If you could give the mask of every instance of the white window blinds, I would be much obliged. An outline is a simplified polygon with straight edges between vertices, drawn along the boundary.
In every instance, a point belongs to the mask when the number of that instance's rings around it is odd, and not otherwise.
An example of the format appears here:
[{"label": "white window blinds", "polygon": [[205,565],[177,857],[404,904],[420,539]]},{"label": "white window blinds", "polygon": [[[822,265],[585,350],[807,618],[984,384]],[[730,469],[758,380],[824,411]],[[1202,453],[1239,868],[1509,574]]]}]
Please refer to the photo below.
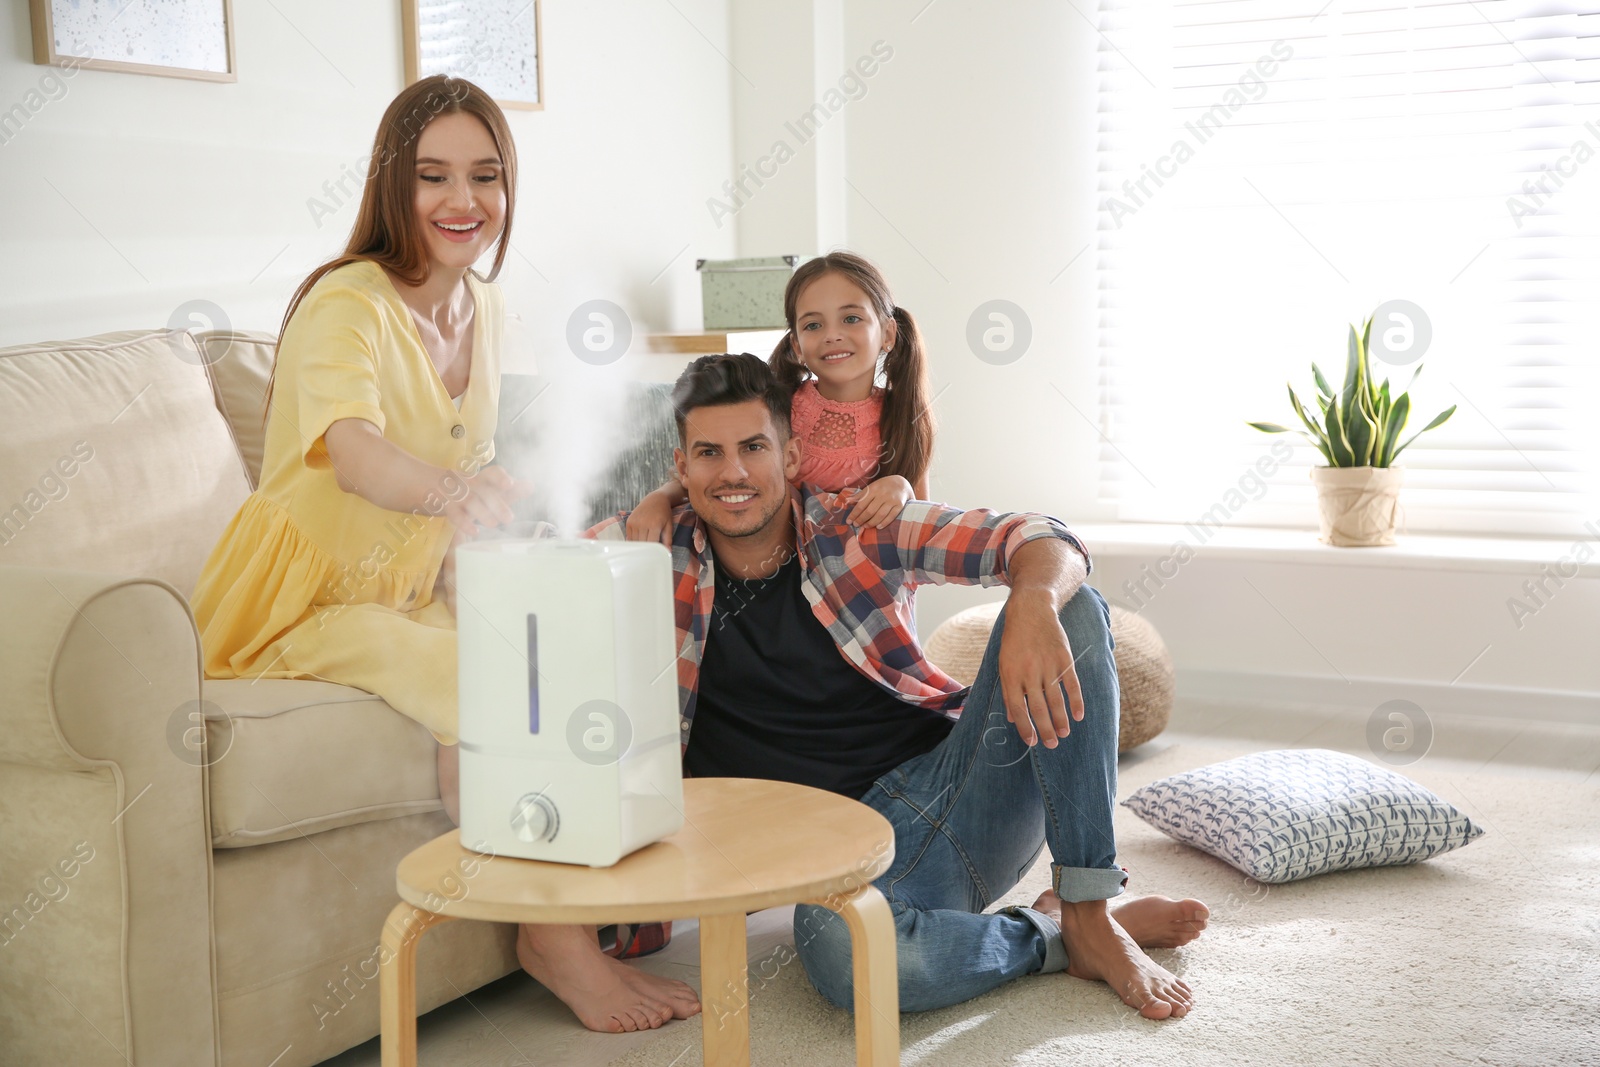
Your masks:
[{"label": "white window blinds", "polygon": [[[1525,0],[1404,4],[1357,0],[1100,0],[1098,139],[1102,489],[1124,520],[1188,522],[1203,514],[1244,525],[1312,525],[1316,514],[1307,468],[1322,459],[1301,437],[1270,438],[1244,425],[1250,419],[1296,426],[1284,383],[1311,405],[1313,359],[1336,385],[1343,377],[1347,329],[1387,300],[1410,300],[1432,323],[1407,435],[1453,403],[1458,413],[1402,454],[1405,530],[1576,536],[1600,513],[1600,87],[1600,4]],[[1249,470],[1283,439],[1296,446],[1259,489]],[[1374,362],[1376,372],[1403,388],[1415,367]]]}]

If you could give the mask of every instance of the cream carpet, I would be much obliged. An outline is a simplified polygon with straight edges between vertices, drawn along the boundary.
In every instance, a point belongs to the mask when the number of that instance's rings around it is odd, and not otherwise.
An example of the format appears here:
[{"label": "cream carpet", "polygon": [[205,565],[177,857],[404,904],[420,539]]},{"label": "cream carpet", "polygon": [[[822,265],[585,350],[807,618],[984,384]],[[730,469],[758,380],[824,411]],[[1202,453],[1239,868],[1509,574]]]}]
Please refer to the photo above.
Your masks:
[{"label": "cream carpet", "polygon": [[[933,1012],[902,1015],[903,1065],[1297,1065],[1600,1065],[1600,786],[1430,770],[1427,760],[1403,772],[1433,789],[1486,828],[1486,835],[1463,849],[1415,866],[1333,874],[1279,887],[1260,886],[1221,862],[1172,841],[1118,807],[1119,862],[1130,869],[1129,892],[1200,897],[1213,911],[1208,931],[1191,946],[1151,954],[1195,988],[1199,1003],[1187,1019],[1152,1023],[1125,1006],[1105,986],[1058,975],[1023,978],[964,1004]],[[763,1067],[854,1065],[852,1018],[815,994],[790,951],[759,950],[753,936],[751,988],[752,1062]],[[663,1027],[648,1044],[615,1061],[617,1067],[692,1067],[701,1063],[700,1025],[697,1019]],[[1121,795],[1163,776],[1238,755],[1245,751],[1180,745],[1120,770]],[[1044,860],[1022,886],[998,904],[1029,903],[1049,881]]]}]

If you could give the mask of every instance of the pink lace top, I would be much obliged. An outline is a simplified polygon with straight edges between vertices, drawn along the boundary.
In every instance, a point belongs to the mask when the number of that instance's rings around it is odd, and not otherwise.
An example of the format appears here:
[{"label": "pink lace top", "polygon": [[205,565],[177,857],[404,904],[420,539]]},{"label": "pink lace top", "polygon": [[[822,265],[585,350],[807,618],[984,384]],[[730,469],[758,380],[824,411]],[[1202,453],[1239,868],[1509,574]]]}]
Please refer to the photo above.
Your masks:
[{"label": "pink lace top", "polygon": [[852,487],[863,487],[877,478],[881,460],[881,435],[879,421],[883,400],[883,390],[876,386],[867,400],[840,402],[827,399],[820,394],[814,380],[807,380],[795,391],[791,404],[792,431],[802,442],[802,460],[797,480],[834,493]]}]

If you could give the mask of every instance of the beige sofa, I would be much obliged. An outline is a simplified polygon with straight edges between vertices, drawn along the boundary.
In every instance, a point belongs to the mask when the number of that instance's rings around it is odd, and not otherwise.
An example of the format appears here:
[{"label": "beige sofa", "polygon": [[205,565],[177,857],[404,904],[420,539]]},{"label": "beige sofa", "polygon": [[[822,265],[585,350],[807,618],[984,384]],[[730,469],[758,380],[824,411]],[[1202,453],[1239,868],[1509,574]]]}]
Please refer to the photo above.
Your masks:
[{"label": "beige sofa", "polygon": [[[199,639],[186,598],[219,534],[253,487],[261,459],[261,398],[272,350],[267,334],[143,331],[0,349],[0,802],[0,1061],[8,1065],[211,1064],[287,1067],[316,1063],[379,1033],[376,948],[381,925],[395,901],[395,865],[410,849],[452,828],[439,803],[434,743],[428,731],[366,692],[314,680],[201,680]],[[429,932],[419,947],[418,1009],[427,1010],[515,970],[513,926],[454,922]]]}]

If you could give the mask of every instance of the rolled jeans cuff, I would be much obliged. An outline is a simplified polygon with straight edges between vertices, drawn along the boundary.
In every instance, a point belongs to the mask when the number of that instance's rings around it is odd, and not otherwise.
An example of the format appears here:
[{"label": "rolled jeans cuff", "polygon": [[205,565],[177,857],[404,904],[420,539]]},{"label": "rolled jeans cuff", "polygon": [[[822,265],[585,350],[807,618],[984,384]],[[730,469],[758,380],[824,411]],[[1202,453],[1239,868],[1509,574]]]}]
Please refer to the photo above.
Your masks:
[{"label": "rolled jeans cuff", "polygon": [[1122,893],[1129,877],[1125,868],[1096,869],[1092,868],[1073,868],[1052,864],[1053,890],[1062,901],[1070,903],[1109,899]]},{"label": "rolled jeans cuff", "polygon": [[1043,974],[1064,971],[1069,964],[1059,925],[1047,915],[1029,907],[1017,905],[1001,909],[1005,913],[1026,919],[1038,930],[1045,944],[1045,952],[1043,965],[1037,973]]}]

